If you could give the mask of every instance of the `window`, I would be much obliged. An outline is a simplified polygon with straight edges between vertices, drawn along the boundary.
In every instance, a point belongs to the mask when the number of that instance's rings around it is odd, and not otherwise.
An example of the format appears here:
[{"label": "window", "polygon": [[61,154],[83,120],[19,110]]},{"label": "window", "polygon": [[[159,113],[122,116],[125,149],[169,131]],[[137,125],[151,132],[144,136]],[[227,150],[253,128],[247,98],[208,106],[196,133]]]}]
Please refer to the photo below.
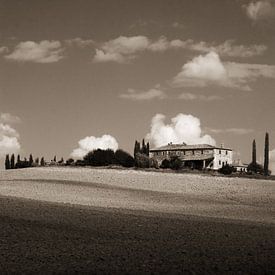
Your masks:
[{"label": "window", "polygon": [[193,149],[192,152],[193,156],[195,153],[195,151]]},{"label": "window", "polygon": [[226,155],[228,155],[228,151],[226,149]]},{"label": "window", "polygon": [[219,150],[219,154],[221,154],[221,150]]},{"label": "window", "polygon": [[221,165],[221,160],[219,160],[219,165]]},{"label": "window", "polygon": [[202,149],[201,152],[202,155],[204,153]]}]

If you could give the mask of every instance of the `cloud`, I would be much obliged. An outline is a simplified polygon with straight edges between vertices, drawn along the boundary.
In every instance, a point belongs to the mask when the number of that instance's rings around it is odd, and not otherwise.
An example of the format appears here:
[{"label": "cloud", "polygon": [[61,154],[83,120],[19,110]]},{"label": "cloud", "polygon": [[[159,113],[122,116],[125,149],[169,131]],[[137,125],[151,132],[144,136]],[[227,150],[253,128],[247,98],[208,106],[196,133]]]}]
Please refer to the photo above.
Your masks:
[{"label": "cloud", "polygon": [[82,48],[89,47],[87,46],[92,46],[96,43],[91,39],[83,39],[78,37],[76,38],[65,40],[65,43],[69,46],[76,46]]},{"label": "cloud", "polygon": [[250,91],[251,89],[248,83],[256,81],[259,78],[275,78],[275,65],[256,64],[252,64],[229,62],[222,62],[218,54],[214,52],[211,52],[205,55],[200,55],[183,65],[182,70],[173,78],[172,83],[175,87],[205,87],[210,85],[214,85],[242,90]]},{"label": "cloud", "polygon": [[150,100],[155,99],[163,99],[167,97],[165,93],[161,90],[158,88],[153,88],[146,91],[137,91],[133,89],[128,89],[128,91],[126,93],[122,94],[119,95],[120,98],[128,99],[138,101]]},{"label": "cloud", "polygon": [[172,25],[173,29],[174,28],[182,29],[185,28],[184,24],[177,22],[173,22]]},{"label": "cloud", "polygon": [[201,95],[190,93],[183,93],[179,95],[179,99],[185,100],[188,101],[198,100],[203,101],[211,101],[218,100],[222,99],[222,97],[214,95]]},{"label": "cloud", "polygon": [[148,133],[146,138],[155,146],[157,147],[168,144],[170,142],[177,143],[198,144],[210,144],[215,145],[215,140],[211,136],[207,135],[202,135],[202,131],[200,123],[200,119],[189,114],[190,115],[179,113],[178,115],[172,118],[170,124],[165,124],[165,115],[161,114],[157,114],[152,118],[151,125],[150,133]]},{"label": "cloud", "polygon": [[2,54],[8,52],[8,48],[6,46],[2,46],[1,48],[0,46],[0,54]]},{"label": "cloud", "polygon": [[203,41],[198,43],[194,43],[193,41],[189,43],[188,48],[191,50],[201,52],[203,53],[214,52],[218,53],[220,56],[237,57],[249,57],[262,55],[267,49],[267,46],[260,44],[262,45],[255,45],[257,44],[245,46],[246,45],[234,45],[235,41],[233,40],[226,40],[224,43],[217,45],[209,43]]},{"label": "cloud", "polygon": [[14,51],[10,54],[5,56],[7,58],[5,59],[21,62],[47,63],[51,63],[56,62],[63,58],[62,54],[63,50],[59,41],[51,41],[46,40],[39,42],[35,42],[31,41],[21,42],[15,47]]},{"label": "cloud", "polygon": [[210,132],[217,134],[224,133],[229,133],[237,135],[243,135],[248,134],[254,132],[254,130],[253,129],[241,128],[233,128],[221,129],[209,128],[205,128],[205,131]]},{"label": "cloud", "polygon": [[6,118],[11,118],[11,116],[9,117],[5,113],[3,117],[1,113],[0,128],[0,158],[4,157],[7,154],[15,153],[19,151],[21,146],[20,147],[19,139],[19,135],[17,131],[9,125],[4,123],[3,123]]},{"label": "cloud", "polygon": [[10,124],[15,123],[20,123],[21,121],[21,119],[17,116],[12,115],[9,113],[1,113],[0,116],[0,123],[6,123]]},{"label": "cloud", "polygon": [[256,21],[264,19],[267,19],[275,16],[275,6],[273,1],[273,4],[271,0],[262,0],[254,2],[256,1],[251,2],[247,5],[245,5],[243,6],[246,11],[247,16],[251,19],[251,20]]},{"label": "cloud", "polygon": [[115,138],[110,135],[103,135],[102,137],[88,136],[82,139],[78,142],[79,147],[73,150],[71,154],[72,157],[77,158],[83,158],[87,153],[96,149],[113,149],[114,151],[118,149],[118,144]]},{"label": "cloud", "polygon": [[263,54],[267,48],[265,45],[235,45],[235,40],[227,40],[221,44],[210,43],[202,41],[200,42],[195,42],[191,39],[185,40],[176,39],[172,40],[168,40],[165,36],[161,36],[156,40],[154,41],[145,36],[133,36],[131,37],[121,36],[115,39],[110,40],[102,44],[101,47],[97,48],[94,58],[94,62],[110,62],[127,63],[135,58],[144,51],[157,52],[161,53],[170,50],[182,49],[206,53],[214,51],[223,56],[238,57],[249,57]]},{"label": "cloud", "polygon": [[135,58],[137,53],[145,50],[149,46],[149,41],[147,37],[143,36],[135,36],[129,37],[121,36],[117,38],[104,43],[100,49],[96,49],[96,53],[94,57],[94,62],[104,62],[113,61],[123,63],[127,62],[132,59]]}]

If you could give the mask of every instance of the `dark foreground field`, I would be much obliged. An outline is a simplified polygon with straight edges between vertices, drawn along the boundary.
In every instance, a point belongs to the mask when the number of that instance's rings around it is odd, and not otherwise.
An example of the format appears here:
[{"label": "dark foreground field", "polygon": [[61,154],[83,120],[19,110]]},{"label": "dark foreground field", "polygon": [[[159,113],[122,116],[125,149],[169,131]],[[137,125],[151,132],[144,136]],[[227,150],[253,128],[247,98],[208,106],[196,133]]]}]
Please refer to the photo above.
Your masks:
[{"label": "dark foreground field", "polygon": [[73,206],[5,197],[0,197],[0,273],[110,273],[114,274],[129,273],[217,273],[231,273],[270,274],[275,272],[274,249],[274,226],[270,225],[241,221],[234,221],[210,218],[202,218],[172,214],[148,213],[138,211],[112,210],[80,206]]}]

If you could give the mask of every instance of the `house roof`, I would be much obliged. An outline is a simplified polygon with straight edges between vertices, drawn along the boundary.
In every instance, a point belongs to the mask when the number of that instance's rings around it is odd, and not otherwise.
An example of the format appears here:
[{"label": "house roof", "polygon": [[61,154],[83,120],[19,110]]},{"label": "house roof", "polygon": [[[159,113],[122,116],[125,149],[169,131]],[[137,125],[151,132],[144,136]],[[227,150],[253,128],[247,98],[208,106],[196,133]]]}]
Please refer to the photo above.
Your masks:
[{"label": "house roof", "polygon": [[156,148],[150,149],[151,152],[158,151],[169,151],[184,150],[188,150],[205,149],[219,149],[228,150],[232,151],[233,150],[228,148],[224,148],[213,146],[208,144],[204,144],[186,145],[185,143],[181,144],[171,144],[170,142],[170,144]]}]

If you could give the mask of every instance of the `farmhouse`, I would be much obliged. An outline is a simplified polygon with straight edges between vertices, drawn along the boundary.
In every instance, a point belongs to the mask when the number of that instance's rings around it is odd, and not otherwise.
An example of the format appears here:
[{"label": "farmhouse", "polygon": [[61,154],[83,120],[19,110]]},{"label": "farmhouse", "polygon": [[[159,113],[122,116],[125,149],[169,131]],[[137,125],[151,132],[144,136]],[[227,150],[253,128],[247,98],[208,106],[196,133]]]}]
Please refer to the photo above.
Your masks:
[{"label": "farmhouse", "polygon": [[232,149],[226,148],[222,145],[218,147],[206,144],[188,145],[184,143],[180,144],[174,144],[170,143],[167,145],[156,148],[150,150],[150,157],[155,159],[158,163],[159,167],[164,159],[170,159],[175,156],[179,157],[183,162],[184,166],[196,169],[202,169],[207,168],[211,169],[216,170],[227,164],[232,165]]}]

